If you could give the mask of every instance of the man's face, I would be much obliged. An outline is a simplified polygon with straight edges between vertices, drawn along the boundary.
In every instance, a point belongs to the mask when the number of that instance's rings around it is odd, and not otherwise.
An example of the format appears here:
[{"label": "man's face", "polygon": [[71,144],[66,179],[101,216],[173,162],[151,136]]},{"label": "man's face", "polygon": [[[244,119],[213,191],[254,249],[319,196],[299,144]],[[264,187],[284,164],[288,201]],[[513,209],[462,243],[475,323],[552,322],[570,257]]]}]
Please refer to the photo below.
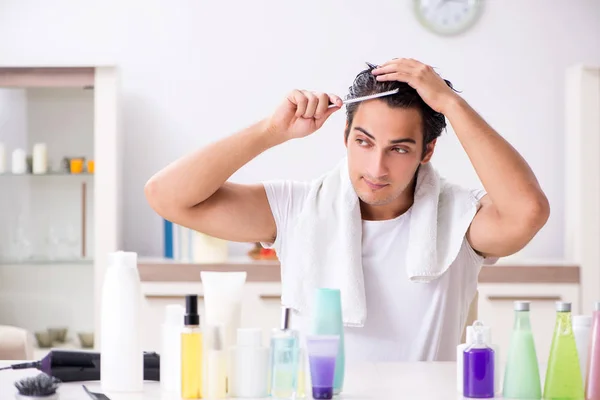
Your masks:
[{"label": "man's face", "polygon": [[357,194],[364,203],[375,206],[381,206],[389,204],[400,198],[403,193],[412,182],[413,178],[420,163],[429,161],[433,150],[434,142],[429,146],[425,158],[423,158],[423,127],[421,113],[416,108],[391,108],[385,102],[375,99],[361,103],[355,114],[346,144],[347,148],[350,178]]}]

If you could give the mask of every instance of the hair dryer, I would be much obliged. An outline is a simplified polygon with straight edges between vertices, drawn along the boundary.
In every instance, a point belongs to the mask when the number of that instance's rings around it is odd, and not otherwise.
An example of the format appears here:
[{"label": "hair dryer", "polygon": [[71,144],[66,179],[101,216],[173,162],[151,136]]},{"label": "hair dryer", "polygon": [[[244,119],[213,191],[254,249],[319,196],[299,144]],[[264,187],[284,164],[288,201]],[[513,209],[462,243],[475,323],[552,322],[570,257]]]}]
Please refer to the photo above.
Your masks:
[{"label": "hair dryer", "polygon": [[[64,382],[72,382],[100,380],[100,368],[101,358],[100,353],[74,350],[51,350],[47,355],[40,360],[32,362],[22,363],[0,368],[0,370],[9,369],[25,369],[34,368],[39,370]],[[144,380],[155,381],[160,381],[160,356],[154,352],[143,352],[143,372]]]}]

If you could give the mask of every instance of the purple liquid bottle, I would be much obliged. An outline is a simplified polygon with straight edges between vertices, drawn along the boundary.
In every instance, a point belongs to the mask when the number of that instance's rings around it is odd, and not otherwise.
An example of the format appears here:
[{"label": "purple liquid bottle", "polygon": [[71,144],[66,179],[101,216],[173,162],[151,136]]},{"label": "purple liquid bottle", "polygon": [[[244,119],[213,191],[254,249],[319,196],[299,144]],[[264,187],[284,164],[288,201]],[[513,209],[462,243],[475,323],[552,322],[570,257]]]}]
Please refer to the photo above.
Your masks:
[{"label": "purple liquid bottle", "polygon": [[485,344],[484,331],[478,326],[474,328],[474,344],[465,349],[463,356],[463,366],[464,370],[463,393],[464,397],[471,398],[493,398],[495,393],[494,382],[494,350]]}]

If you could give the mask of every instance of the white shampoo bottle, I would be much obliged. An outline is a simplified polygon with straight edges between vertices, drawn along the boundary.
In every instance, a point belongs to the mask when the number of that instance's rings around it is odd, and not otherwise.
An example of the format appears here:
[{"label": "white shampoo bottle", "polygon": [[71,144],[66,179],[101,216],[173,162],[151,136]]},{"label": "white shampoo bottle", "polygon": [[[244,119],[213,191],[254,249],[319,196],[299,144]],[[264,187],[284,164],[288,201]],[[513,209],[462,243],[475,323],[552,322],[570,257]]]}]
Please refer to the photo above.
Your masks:
[{"label": "white shampoo bottle", "polygon": [[583,382],[586,382],[587,372],[587,365],[589,350],[590,333],[591,329],[592,319],[592,315],[572,315],[572,328],[576,343],[576,346],[580,362],[580,366]]},{"label": "white shampoo bottle", "polygon": [[165,312],[165,319],[162,328],[162,340],[160,358],[160,385],[163,392],[181,397],[182,390],[182,379],[181,374],[182,366],[181,333],[184,327],[184,321],[185,309],[182,305],[176,304],[166,305]]},{"label": "white shampoo bottle", "polygon": [[262,345],[262,331],[259,329],[241,328],[237,332],[237,345],[230,349],[230,363],[229,361],[230,372],[229,389],[231,397],[246,398],[260,398],[268,396],[269,348]]},{"label": "white shampoo bottle", "polygon": [[100,378],[102,390],[107,393],[132,392],[143,392],[143,353],[141,339],[141,285],[137,265],[137,253],[119,251],[108,254],[108,267],[105,274],[102,291],[101,306],[101,365]]}]

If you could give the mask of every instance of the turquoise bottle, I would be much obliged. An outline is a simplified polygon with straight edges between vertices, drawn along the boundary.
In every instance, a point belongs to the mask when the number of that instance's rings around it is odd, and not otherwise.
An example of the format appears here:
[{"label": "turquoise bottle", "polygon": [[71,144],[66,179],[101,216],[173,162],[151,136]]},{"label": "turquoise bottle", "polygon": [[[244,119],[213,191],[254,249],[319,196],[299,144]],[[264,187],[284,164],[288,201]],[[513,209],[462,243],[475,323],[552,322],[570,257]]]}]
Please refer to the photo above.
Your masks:
[{"label": "turquoise bottle", "polygon": [[530,318],[530,303],[525,301],[518,301],[514,303],[514,323],[509,345],[503,385],[503,398],[510,399],[541,399],[542,395],[538,359],[531,327]]},{"label": "turquoise bottle", "polygon": [[315,295],[313,309],[311,333],[319,335],[339,335],[339,347],[336,360],[334,383],[334,395],[340,394],[343,388],[345,372],[344,330],[343,325],[341,301],[341,293],[339,289],[317,288]]},{"label": "turquoise bottle", "polygon": [[580,366],[576,344],[572,328],[571,317],[571,303],[565,302],[556,302],[556,321],[547,368],[544,389],[544,399],[553,400],[575,400],[584,399],[584,393],[582,376],[580,370]]}]

